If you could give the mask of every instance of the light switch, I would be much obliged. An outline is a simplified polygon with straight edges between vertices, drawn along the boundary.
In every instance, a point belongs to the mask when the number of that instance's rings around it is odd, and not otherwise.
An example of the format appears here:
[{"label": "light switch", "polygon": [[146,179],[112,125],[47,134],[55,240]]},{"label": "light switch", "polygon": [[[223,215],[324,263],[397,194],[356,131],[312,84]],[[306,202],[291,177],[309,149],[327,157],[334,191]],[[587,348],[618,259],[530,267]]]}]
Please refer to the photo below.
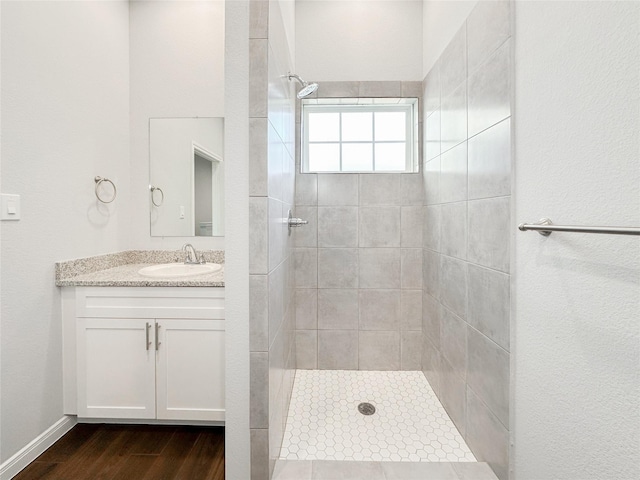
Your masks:
[{"label": "light switch", "polygon": [[179,217],[180,219],[184,219],[185,217],[185,208],[184,206],[180,206],[180,212]]},{"label": "light switch", "polygon": [[20,220],[20,195],[10,194],[1,194],[1,220]]}]

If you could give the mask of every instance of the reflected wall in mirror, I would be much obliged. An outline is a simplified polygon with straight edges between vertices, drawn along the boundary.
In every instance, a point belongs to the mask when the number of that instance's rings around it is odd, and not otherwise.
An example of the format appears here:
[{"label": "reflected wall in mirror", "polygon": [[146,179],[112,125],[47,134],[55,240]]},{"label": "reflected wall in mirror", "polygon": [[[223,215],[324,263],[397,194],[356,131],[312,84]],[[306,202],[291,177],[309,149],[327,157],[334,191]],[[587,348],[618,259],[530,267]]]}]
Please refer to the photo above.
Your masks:
[{"label": "reflected wall in mirror", "polygon": [[149,123],[150,153],[150,183],[149,187],[150,223],[151,236],[224,236],[224,164],[223,160],[224,118],[215,118],[151,118]]}]

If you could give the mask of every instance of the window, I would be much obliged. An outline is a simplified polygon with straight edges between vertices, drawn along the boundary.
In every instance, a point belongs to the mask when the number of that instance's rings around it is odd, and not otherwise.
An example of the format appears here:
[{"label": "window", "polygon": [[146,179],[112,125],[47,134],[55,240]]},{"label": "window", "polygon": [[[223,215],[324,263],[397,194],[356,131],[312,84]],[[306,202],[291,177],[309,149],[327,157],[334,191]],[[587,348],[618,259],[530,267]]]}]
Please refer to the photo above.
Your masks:
[{"label": "window", "polygon": [[391,99],[369,98],[343,98],[341,99],[314,99],[302,100],[302,132],[301,137],[303,173],[331,172],[351,172],[355,173],[370,172],[417,172],[417,98],[395,98]]}]

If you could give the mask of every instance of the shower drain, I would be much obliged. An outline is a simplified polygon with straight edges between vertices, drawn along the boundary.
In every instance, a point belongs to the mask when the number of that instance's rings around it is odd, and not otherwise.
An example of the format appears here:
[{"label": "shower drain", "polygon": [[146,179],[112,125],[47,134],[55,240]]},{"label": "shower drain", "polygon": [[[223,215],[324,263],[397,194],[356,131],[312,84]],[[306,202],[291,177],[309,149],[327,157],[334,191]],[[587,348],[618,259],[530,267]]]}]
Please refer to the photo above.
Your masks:
[{"label": "shower drain", "polygon": [[364,402],[358,405],[358,410],[361,414],[366,415],[372,415],[374,414],[376,410],[374,406],[370,403]]}]

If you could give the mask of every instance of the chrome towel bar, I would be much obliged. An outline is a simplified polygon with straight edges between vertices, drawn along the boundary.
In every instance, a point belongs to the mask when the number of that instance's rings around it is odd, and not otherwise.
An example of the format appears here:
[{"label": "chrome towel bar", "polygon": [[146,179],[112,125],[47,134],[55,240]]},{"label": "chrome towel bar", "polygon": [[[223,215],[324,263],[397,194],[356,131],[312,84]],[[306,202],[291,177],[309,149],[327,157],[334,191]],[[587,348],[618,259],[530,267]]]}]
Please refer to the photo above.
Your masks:
[{"label": "chrome towel bar", "polygon": [[549,236],[553,231],[565,232],[588,233],[626,235],[640,235],[640,227],[634,227],[582,226],[570,226],[554,225],[550,219],[546,218],[542,218],[538,223],[532,224],[521,223],[518,227],[520,231],[526,231],[530,230],[535,231],[544,236]]}]

